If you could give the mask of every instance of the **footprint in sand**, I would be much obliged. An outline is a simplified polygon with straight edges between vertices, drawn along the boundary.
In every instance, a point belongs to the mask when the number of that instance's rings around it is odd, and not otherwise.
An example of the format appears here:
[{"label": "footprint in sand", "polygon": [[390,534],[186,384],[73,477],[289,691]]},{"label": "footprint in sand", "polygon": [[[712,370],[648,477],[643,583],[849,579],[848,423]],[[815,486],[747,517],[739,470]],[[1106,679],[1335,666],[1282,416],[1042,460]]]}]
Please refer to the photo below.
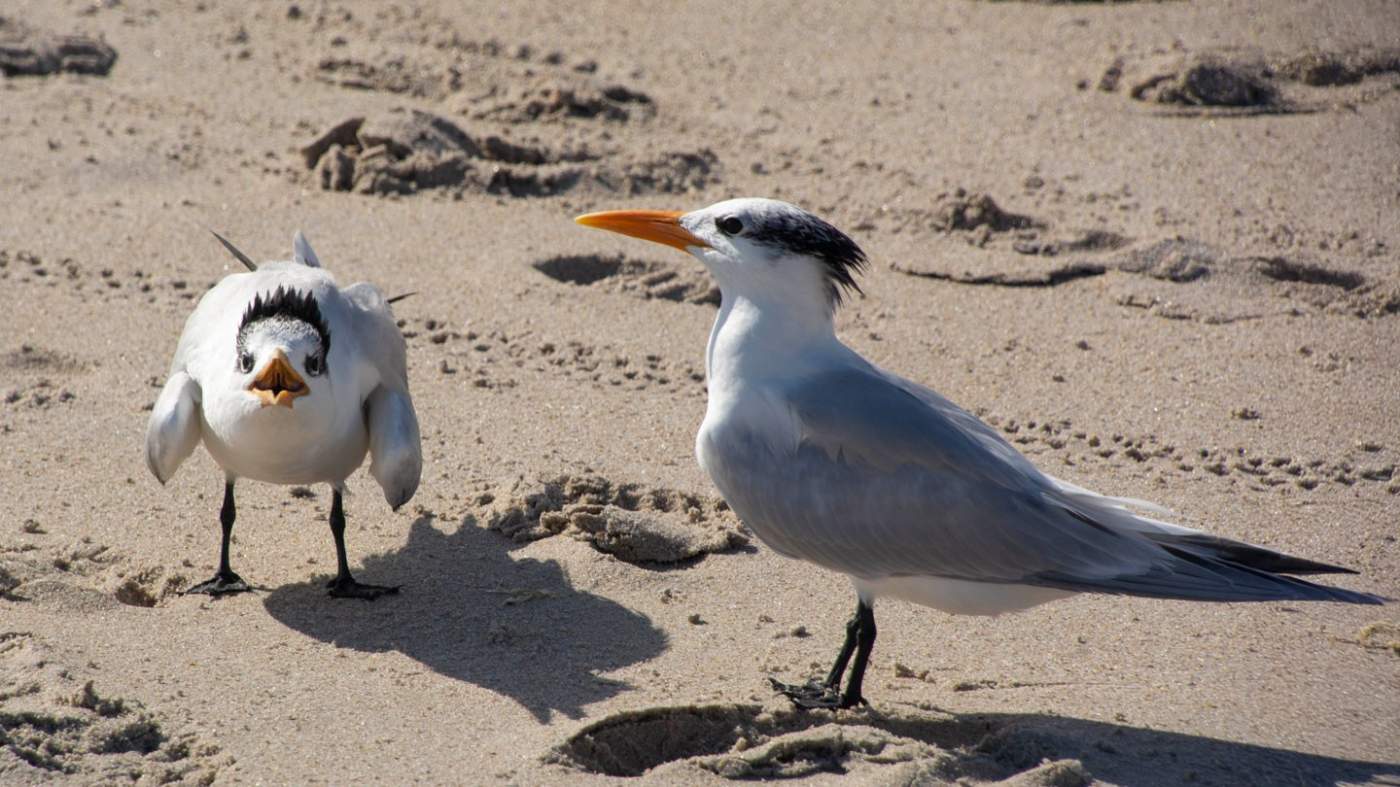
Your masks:
[{"label": "footprint in sand", "polygon": [[1087,785],[1091,778],[1079,760],[1025,757],[1028,740],[984,718],[867,710],[858,713],[798,712],[782,701],[767,706],[734,704],[659,707],[613,714],[583,728],[547,754],[544,760],[572,769],[616,777],[644,777],[644,783],[684,782],[705,775],[737,780],[795,779],[830,773],[854,777],[863,783],[900,784],[962,782],[1073,785]]},{"label": "footprint in sand", "polygon": [[5,702],[0,722],[0,781],[9,784],[37,784],[56,779],[95,784],[129,783],[170,784],[210,784],[229,761],[216,746],[200,740],[194,733],[175,730],[159,715],[146,710],[140,702],[99,694],[94,681],[82,678],[79,670],[57,661],[51,649],[39,638],[26,632],[0,632],[0,697]]}]

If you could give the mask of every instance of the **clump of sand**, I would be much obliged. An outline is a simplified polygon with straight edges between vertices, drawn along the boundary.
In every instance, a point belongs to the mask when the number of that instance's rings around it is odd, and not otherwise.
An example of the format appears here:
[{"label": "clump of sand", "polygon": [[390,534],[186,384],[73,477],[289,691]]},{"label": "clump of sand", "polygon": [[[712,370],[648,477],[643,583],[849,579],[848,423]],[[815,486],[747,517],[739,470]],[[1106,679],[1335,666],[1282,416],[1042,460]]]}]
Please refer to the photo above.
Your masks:
[{"label": "clump of sand", "polygon": [[1358,633],[1357,640],[1363,647],[1388,650],[1400,657],[1400,624],[1385,622],[1377,622],[1366,625]]},{"label": "clump of sand", "polygon": [[595,152],[587,147],[549,146],[530,139],[513,140],[500,134],[471,134],[446,117],[418,109],[398,108],[375,116],[350,118],[331,127],[301,149],[304,163],[321,189],[375,195],[405,195],[442,188],[456,194],[479,193],[516,197],[545,197],[582,189],[624,194],[679,193],[702,188],[717,175],[718,160],[710,150],[647,153]]},{"label": "clump of sand", "polygon": [[42,547],[35,545],[0,549],[0,595],[70,609],[114,609],[120,604],[143,607],[153,607],[182,592],[190,583],[187,575],[158,563],[135,563],[126,556],[90,539],[81,539],[68,544]]},{"label": "clump of sand", "polygon": [[0,632],[0,783],[31,784],[67,779],[96,784],[126,783],[206,785],[212,783],[224,761],[217,747],[200,741],[194,734],[171,730],[164,719],[145,710],[139,702],[100,694],[94,682],[78,676],[75,670],[57,662],[47,645],[29,633]]},{"label": "clump of sand", "polygon": [[478,519],[484,526],[521,542],[567,533],[625,561],[636,563],[677,563],[709,553],[728,551],[747,544],[749,538],[739,531],[738,520],[722,501],[671,489],[643,487],[632,483],[616,483],[599,475],[564,475],[542,481],[513,480],[479,496],[476,502],[484,508]]},{"label": "clump of sand", "polygon": [[[1206,49],[1144,56],[1138,59],[1116,58],[1097,81],[1100,90],[1113,93],[1126,84],[1128,95],[1135,100],[1170,107],[1189,113],[1235,113],[1240,114],[1314,112],[1332,108],[1347,102],[1369,102],[1383,95],[1362,85],[1367,78],[1400,72],[1400,50],[1359,49],[1344,51],[1327,51],[1312,49],[1294,53],[1282,52],[1265,53],[1239,49]],[[1337,88],[1360,86],[1337,94]],[[1335,92],[1318,91],[1322,87]]]},{"label": "clump of sand", "polygon": [[109,73],[117,58],[117,51],[101,39],[83,36],[53,34],[38,30],[13,19],[0,17],[0,73],[7,77],[18,76],[45,76],[62,72],[103,76]]}]

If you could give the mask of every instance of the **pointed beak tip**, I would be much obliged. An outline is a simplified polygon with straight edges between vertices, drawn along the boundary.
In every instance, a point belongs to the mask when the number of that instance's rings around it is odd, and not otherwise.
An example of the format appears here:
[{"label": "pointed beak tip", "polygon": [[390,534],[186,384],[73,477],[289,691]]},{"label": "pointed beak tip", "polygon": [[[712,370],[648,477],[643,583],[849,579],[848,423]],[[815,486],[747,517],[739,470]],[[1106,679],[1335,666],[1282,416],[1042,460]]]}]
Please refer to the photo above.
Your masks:
[{"label": "pointed beak tip", "polygon": [[611,229],[609,218],[611,214],[620,213],[617,211],[603,211],[599,212],[592,212],[578,215],[572,220],[577,224],[586,227],[606,230]]},{"label": "pointed beak tip", "polygon": [[640,210],[615,210],[589,213],[574,217],[575,224],[613,232],[669,246],[685,251],[692,247],[708,248],[709,244],[682,226],[679,219],[685,214],[676,211]]}]

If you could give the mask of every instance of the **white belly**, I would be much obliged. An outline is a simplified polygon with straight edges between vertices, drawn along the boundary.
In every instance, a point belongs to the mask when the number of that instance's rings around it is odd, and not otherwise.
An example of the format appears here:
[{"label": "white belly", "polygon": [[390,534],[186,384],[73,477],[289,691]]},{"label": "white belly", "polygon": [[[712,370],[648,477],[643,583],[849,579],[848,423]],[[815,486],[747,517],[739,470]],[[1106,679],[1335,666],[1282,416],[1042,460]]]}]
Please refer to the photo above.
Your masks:
[{"label": "white belly", "polygon": [[1071,591],[1025,585],[977,582],[944,578],[913,576],[902,576],[877,579],[851,578],[860,597],[868,602],[880,597],[891,597],[930,607],[952,614],[992,616],[1026,609],[1044,603],[1074,595]]},{"label": "white belly", "polygon": [[317,431],[297,429],[291,418],[279,418],[283,413],[266,413],[274,418],[249,418],[217,430],[205,421],[203,436],[207,450],[219,465],[231,476],[279,484],[340,483],[362,464],[368,449],[368,434],[361,423],[350,421]]}]

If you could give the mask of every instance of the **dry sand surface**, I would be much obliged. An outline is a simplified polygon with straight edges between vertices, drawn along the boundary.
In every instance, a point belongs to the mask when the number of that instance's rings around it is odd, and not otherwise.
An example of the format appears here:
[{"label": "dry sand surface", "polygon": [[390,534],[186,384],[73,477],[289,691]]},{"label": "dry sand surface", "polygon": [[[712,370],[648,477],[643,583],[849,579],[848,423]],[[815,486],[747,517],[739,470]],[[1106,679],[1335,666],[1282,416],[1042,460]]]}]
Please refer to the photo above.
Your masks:
[{"label": "dry sand surface", "polygon": [[[703,348],[719,293],[684,255],[572,225],[580,211],[630,207],[692,209],[729,196],[774,196],[801,204],[849,231],[873,258],[864,289],[838,316],[842,337],[878,363],[936,388],[997,426],[1045,470],[1103,492],[1158,500],[1189,525],[1359,570],[1340,585],[1400,597],[1400,6],[1388,0],[1122,3],[567,3],[5,0],[0,14],[0,752],[0,783],[620,783],[715,784],[730,778],[786,777],[801,783],[1395,784],[1400,778],[1400,611],[1318,604],[1207,605],[1084,596],[998,619],[955,618],[896,602],[883,603],[864,711],[796,714],[766,688],[825,670],[854,602],[845,579],[773,555],[722,506],[691,454],[705,402]],[[334,567],[326,490],[242,484],[233,563],[260,590],[218,601],[179,594],[215,569],[221,475],[202,449],[164,489],[142,464],[143,430],[183,322],[198,296],[236,264],[206,232],[220,230],[257,259],[287,258],[299,227],[338,277],[418,295],[399,304],[427,464],[417,497],[395,515],[364,472],[351,479],[349,546],[358,578],[405,588],[374,603],[328,599],[321,585]]]}]

